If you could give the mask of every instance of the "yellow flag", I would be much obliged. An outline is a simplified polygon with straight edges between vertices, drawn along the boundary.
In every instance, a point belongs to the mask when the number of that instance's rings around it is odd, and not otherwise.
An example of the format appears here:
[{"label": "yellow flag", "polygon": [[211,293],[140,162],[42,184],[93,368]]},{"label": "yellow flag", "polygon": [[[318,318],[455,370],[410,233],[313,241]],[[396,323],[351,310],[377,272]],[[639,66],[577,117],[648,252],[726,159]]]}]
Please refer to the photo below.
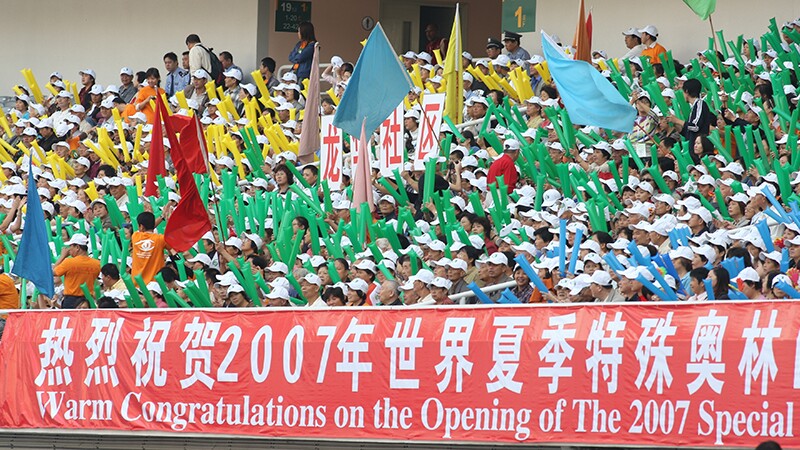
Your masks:
[{"label": "yellow flag", "polygon": [[459,6],[457,3],[454,21],[447,47],[443,74],[446,81],[446,92],[444,114],[448,116],[454,123],[459,124],[463,121],[462,113],[463,109],[463,67],[461,62],[462,58],[461,32]]}]

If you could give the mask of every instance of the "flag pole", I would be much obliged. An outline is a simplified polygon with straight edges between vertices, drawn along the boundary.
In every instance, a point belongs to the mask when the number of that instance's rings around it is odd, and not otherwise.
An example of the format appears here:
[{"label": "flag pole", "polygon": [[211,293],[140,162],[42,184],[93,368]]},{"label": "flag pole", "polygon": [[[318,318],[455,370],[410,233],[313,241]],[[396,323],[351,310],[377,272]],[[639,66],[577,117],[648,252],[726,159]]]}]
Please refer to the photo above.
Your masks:
[{"label": "flag pole", "polygon": [[[209,163],[207,145],[202,148],[201,154],[208,173],[208,179],[212,189],[213,195],[217,197],[217,186],[214,182],[214,178],[210,174],[213,169]],[[222,235],[222,224],[217,200],[215,198],[213,203],[215,214],[215,221],[219,229],[218,232],[221,237]],[[198,140],[201,144],[206,139],[203,135],[202,125],[197,127],[198,133]],[[199,122],[199,119],[195,116],[195,120]],[[212,228],[212,236],[213,234],[213,226]]]},{"label": "flag pole", "polygon": [[712,37],[714,44],[715,51],[719,52],[719,46],[717,40],[714,24],[713,26],[712,14],[709,14],[708,21],[711,29]]},{"label": "flag pole", "polygon": [[713,43],[714,41],[715,58],[717,62],[717,69],[721,77],[722,72],[721,65],[721,61],[719,61],[718,53],[720,52],[714,25],[713,24],[712,16],[713,15],[709,14],[708,21],[711,29],[712,37]]}]

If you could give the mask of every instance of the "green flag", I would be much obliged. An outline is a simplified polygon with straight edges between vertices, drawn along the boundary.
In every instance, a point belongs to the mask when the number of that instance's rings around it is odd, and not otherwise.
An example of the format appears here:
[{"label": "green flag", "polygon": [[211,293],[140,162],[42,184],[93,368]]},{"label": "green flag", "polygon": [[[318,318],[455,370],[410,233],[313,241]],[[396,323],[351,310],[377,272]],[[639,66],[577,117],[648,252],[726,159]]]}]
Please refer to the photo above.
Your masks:
[{"label": "green flag", "polygon": [[703,20],[707,20],[710,15],[715,11],[716,4],[716,0],[683,0],[686,5],[690,7],[696,15],[697,15]]}]

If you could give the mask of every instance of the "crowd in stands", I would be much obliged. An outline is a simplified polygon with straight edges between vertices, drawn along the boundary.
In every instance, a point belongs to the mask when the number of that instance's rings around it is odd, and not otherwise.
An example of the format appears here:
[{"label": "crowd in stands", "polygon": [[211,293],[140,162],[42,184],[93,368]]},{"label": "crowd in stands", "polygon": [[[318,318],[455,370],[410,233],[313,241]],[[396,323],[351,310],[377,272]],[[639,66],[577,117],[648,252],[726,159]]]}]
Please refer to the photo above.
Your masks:
[{"label": "crowd in stands", "polygon": [[[342,190],[327,190],[318,162],[298,163],[298,141],[303,125],[315,36],[312,24],[301,24],[298,43],[284,61],[293,68],[278,76],[275,58],[263,58],[254,81],[236,65],[230,52],[212,53],[195,34],[186,37],[187,52],[163,55],[164,69],[121,69],[118,75],[82,70],[75,85],[59,72],[50,73],[43,96],[26,83],[15,87],[16,105],[4,114],[8,127],[2,130],[0,209],[4,274],[0,275],[0,308],[104,308],[188,306],[228,307],[434,305],[487,303],[600,302],[797,298],[800,257],[800,154],[798,150],[797,70],[800,63],[800,19],[767,29],[767,33],[699,49],[693,58],[680,62],[663,46],[654,25],[622,31],[619,49],[593,51],[592,63],[638,110],[632,133],[621,133],[570,122],[544,58],[520,47],[520,35],[506,32],[501,39],[488,38],[484,56],[463,52],[464,126],[441,125],[441,152],[434,172],[414,170],[413,157],[419,135],[423,95],[443,91],[442,71],[448,40],[437,38],[430,51],[398,54],[416,84],[407,96],[404,119],[405,167],[393,176],[383,177],[373,161],[374,214],[366,213],[352,202],[350,139],[345,139]],[[174,114],[199,115],[206,133],[210,174],[196,177],[214,227],[189,252],[174,252],[164,241],[163,228],[181,197],[173,176],[159,179],[159,197],[145,198],[141,192],[151,141],[168,139],[153,135],[154,99],[164,93]],[[27,174],[31,157],[40,200],[49,226],[57,295],[49,299],[10,274],[25,222]],[[321,115],[333,115],[355,66],[335,55],[322,75]],[[167,174],[175,174],[167,149]],[[432,183],[432,196],[422,193]]]}]

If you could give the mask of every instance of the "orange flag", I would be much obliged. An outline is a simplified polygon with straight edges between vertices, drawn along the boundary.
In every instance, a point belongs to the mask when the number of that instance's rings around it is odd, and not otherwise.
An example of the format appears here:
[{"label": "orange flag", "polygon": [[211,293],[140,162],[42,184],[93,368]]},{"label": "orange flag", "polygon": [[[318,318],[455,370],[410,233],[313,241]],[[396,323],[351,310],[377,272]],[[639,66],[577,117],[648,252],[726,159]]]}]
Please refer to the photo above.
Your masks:
[{"label": "orange flag", "polygon": [[585,15],[584,0],[581,0],[579,10],[579,18],[573,43],[573,47],[575,47],[575,60],[582,60],[591,63],[591,45]]}]

